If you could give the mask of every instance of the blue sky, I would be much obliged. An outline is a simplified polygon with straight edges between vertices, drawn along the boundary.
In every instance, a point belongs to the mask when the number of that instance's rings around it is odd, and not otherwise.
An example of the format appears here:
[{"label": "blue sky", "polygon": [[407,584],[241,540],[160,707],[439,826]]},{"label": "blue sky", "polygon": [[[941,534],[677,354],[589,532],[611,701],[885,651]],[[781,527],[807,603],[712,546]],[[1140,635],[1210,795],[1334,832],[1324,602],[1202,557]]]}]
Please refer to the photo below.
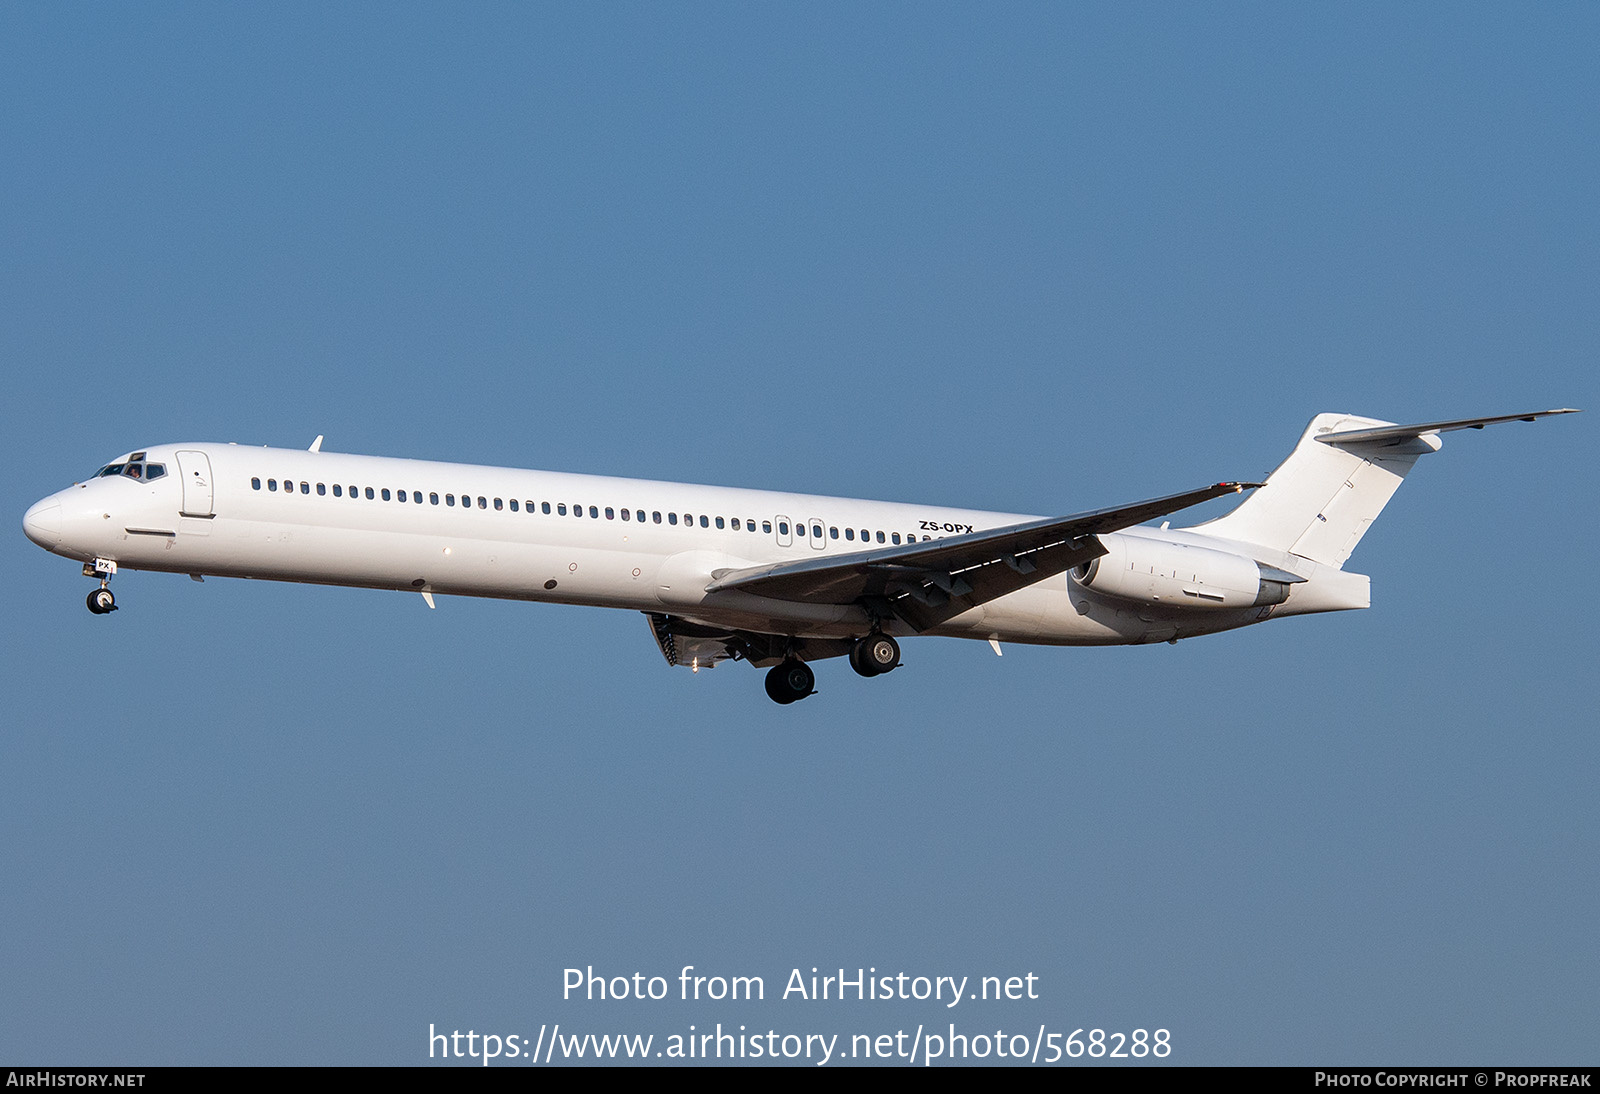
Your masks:
[{"label": "blue sky", "polygon": [[[1600,236],[1599,16],[1593,6],[781,5],[11,6],[0,12],[0,337],[11,514],[134,446],[213,439],[444,459],[1048,513],[1074,512],[1270,471],[1318,410],[1403,421],[1595,404]],[[825,661],[814,699],[779,709],[744,665],[696,675],[666,667],[638,615],[335,589],[123,574],[113,617],[84,611],[89,582],[12,531],[0,775],[0,1063],[424,1063],[432,1025],[533,1038],[541,1027],[666,1035],[722,1024],[791,1033],[1169,1028],[1177,1063],[1593,1063],[1596,961],[1595,465],[1590,416],[1450,436],[1404,487],[1349,564],[1373,577],[1373,609],[1152,648],[1063,651],[914,639],[900,671],[870,682]],[[792,967],[967,976],[1037,974],[1040,999],[1001,1003],[804,1003],[777,999]],[[564,968],[673,977],[684,966],[767,981],[761,1004],[563,1002]]]}]

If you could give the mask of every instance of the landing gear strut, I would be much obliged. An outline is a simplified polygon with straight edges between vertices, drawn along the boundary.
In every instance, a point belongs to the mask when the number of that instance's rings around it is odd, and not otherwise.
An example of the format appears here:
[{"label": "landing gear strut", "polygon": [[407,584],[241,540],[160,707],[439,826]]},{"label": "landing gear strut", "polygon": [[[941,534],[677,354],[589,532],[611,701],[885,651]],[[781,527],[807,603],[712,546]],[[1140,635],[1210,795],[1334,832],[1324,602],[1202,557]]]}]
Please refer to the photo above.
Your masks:
[{"label": "landing gear strut", "polygon": [[861,676],[870,677],[891,671],[900,664],[900,650],[895,640],[890,636],[875,632],[856,642],[849,654],[850,666]]},{"label": "landing gear strut", "polygon": [[116,572],[116,562],[97,558],[84,566],[84,575],[100,579],[100,587],[88,594],[87,605],[90,612],[97,615],[107,614],[117,609],[114,598],[108,587],[109,580]]},{"label": "landing gear strut", "polygon": [[815,680],[813,671],[804,662],[797,659],[788,659],[770,669],[765,679],[766,692],[772,700],[782,705],[786,705],[804,698],[813,693]]}]

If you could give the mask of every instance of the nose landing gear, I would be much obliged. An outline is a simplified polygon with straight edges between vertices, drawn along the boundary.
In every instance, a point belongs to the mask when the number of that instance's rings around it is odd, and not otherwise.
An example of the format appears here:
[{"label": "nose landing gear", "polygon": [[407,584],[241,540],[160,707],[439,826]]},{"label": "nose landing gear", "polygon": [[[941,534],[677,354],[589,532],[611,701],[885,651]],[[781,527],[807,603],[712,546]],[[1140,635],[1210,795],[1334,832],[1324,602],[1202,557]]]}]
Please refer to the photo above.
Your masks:
[{"label": "nose landing gear", "polygon": [[105,615],[118,609],[114,597],[108,587],[109,580],[116,572],[117,566],[114,561],[97,558],[84,566],[84,575],[98,578],[101,586],[87,596],[87,605],[90,612],[97,615]]}]

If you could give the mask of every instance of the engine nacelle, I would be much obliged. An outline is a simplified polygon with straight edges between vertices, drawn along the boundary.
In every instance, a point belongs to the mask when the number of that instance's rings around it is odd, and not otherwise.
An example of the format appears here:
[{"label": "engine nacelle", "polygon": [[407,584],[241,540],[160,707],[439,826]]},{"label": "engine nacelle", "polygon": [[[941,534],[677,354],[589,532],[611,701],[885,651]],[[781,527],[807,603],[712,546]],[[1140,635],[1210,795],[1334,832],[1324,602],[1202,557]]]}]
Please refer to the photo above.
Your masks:
[{"label": "engine nacelle", "polygon": [[1288,598],[1290,584],[1267,577],[1255,560],[1224,551],[1178,543],[1115,534],[1101,537],[1109,553],[1072,570],[1072,576],[1080,585],[1105,595],[1142,603],[1194,609],[1225,610],[1280,604]]}]

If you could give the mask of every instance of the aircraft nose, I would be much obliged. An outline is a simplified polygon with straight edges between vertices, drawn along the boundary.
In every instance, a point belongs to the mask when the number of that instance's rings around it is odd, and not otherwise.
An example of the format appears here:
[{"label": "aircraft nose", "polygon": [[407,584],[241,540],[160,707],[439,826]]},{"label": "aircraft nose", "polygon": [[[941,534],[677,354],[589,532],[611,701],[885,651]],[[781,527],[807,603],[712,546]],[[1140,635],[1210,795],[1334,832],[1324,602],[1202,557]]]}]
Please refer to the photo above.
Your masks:
[{"label": "aircraft nose", "polygon": [[53,549],[60,542],[62,521],[61,507],[58,501],[51,499],[45,499],[31,506],[24,515],[23,525],[26,536],[38,545],[48,550]]}]

